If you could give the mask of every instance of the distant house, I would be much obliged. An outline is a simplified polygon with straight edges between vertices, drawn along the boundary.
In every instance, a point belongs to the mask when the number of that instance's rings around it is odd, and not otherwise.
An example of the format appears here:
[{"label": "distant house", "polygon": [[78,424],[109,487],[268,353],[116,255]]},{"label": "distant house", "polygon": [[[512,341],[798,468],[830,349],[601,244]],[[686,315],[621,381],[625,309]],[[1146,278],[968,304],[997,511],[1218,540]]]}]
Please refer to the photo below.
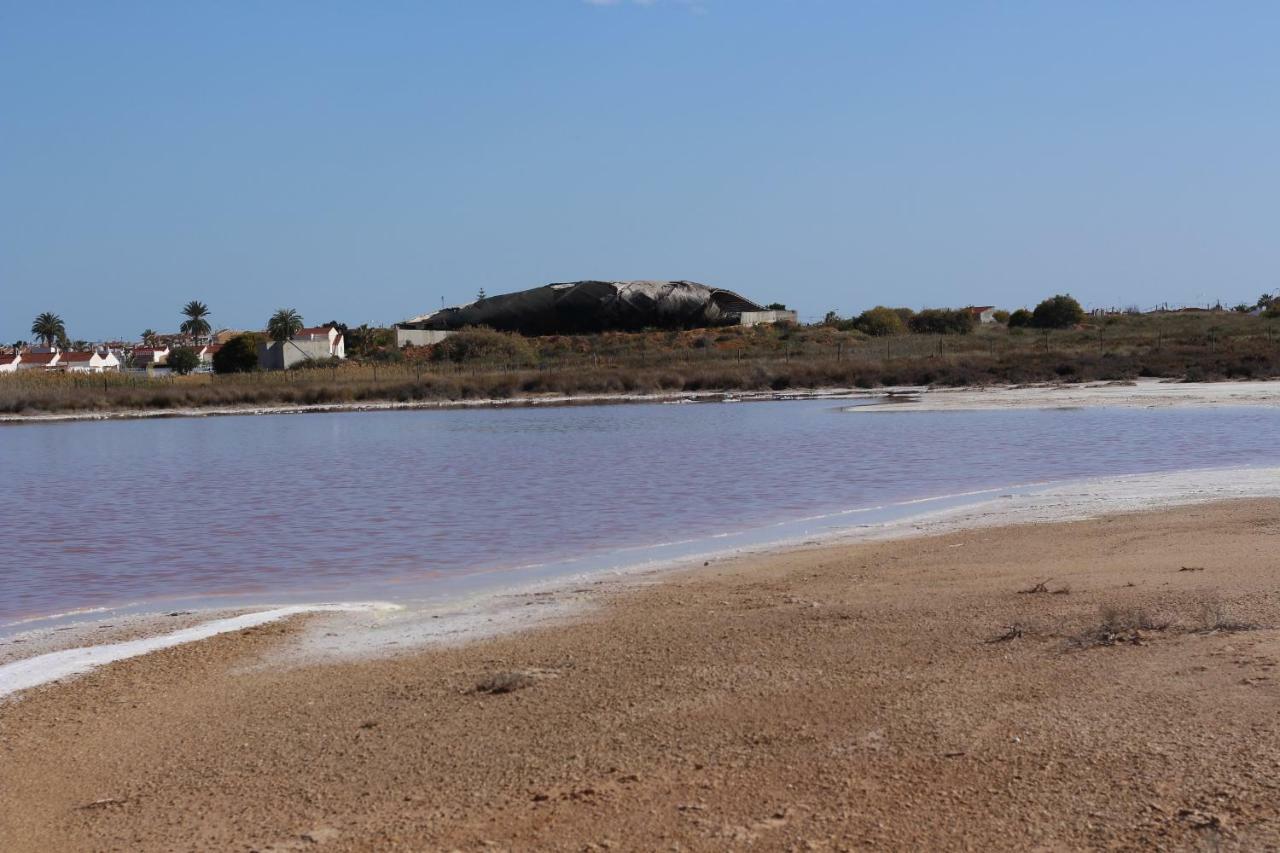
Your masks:
[{"label": "distant house", "polygon": [[212,365],[213,357],[222,347],[222,343],[214,343],[194,348],[199,358],[202,365]]},{"label": "distant house", "polygon": [[22,353],[15,353],[11,355],[0,356],[0,373],[15,373],[22,358]]},{"label": "distant house", "polygon": [[104,351],[95,350],[84,352],[62,352],[56,367],[71,372],[85,372],[100,373],[106,371],[118,371],[121,366],[119,359],[109,349]]},{"label": "distant house", "polygon": [[21,354],[17,367],[18,370],[45,370],[55,368],[58,364],[62,353],[55,351],[50,352],[26,352]]},{"label": "distant house", "polygon": [[153,347],[144,346],[131,349],[130,355],[133,367],[144,369],[150,367],[162,366],[166,364],[170,350],[169,346],[159,347]]},{"label": "distant house", "polygon": [[343,332],[336,326],[329,325],[302,329],[287,341],[281,342],[268,342],[260,344],[258,350],[258,362],[260,367],[267,369],[286,369],[301,362],[314,360],[325,361],[331,358],[345,359],[345,342]]},{"label": "distant house", "polygon": [[994,315],[996,308],[993,306],[971,306],[966,309],[975,319],[980,324],[992,324],[996,322]]}]

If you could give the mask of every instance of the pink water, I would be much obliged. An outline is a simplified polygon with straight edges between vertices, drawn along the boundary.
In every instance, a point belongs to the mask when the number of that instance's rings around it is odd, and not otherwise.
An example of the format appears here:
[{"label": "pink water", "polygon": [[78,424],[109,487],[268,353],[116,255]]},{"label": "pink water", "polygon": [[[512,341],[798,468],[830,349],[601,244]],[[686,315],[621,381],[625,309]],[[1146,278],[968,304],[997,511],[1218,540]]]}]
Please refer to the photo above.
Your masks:
[{"label": "pink water", "polygon": [[1113,474],[1280,462],[1280,411],[1259,408],[1204,410],[1116,410],[847,414],[829,400],[725,405],[650,405],[505,410],[421,411],[28,425],[0,429],[0,473],[9,493],[0,512],[0,624],[80,608],[244,595],[251,598],[430,595],[434,584],[483,570],[555,563],[639,546],[718,535],[822,513],[1011,484]]}]

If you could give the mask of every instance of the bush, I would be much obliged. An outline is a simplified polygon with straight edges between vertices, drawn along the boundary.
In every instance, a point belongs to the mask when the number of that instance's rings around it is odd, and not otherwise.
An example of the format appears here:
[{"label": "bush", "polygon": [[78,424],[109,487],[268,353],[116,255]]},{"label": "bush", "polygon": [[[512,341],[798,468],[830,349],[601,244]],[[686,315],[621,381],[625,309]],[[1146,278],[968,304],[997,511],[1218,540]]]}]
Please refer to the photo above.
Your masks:
[{"label": "bush", "polygon": [[258,363],[257,349],[258,345],[258,336],[246,333],[233,337],[222,346],[213,356],[213,367],[215,372],[221,374],[250,372],[257,369]]},{"label": "bush", "polygon": [[1069,295],[1059,294],[1043,301],[1037,305],[1032,314],[1031,324],[1037,328],[1056,329],[1069,328],[1079,324],[1084,319],[1084,312],[1079,302]]},{"label": "bush", "polygon": [[882,306],[877,306],[861,313],[854,323],[854,327],[865,334],[873,336],[886,336],[903,334],[906,330],[906,326],[899,314],[892,309]]},{"label": "bush", "polygon": [[481,327],[469,327],[456,332],[432,347],[432,359],[438,361],[450,361],[459,363],[481,360],[495,362],[526,364],[533,362],[533,352],[527,341],[517,334],[501,332]]},{"label": "bush", "polygon": [[1011,317],[1010,312],[1003,310],[997,310],[993,312],[993,318],[999,323],[1007,325],[1009,322]]},{"label": "bush", "polygon": [[171,351],[167,358],[166,363],[173,373],[180,375],[188,375],[200,365],[200,358],[196,351],[187,347],[181,347]]},{"label": "bush", "polygon": [[1031,326],[1033,317],[1032,312],[1024,308],[1020,308],[1008,315],[1007,324],[1010,329],[1026,328]]},{"label": "bush", "polygon": [[923,334],[969,334],[976,324],[976,319],[968,310],[958,309],[925,309],[913,316],[908,324],[911,331]]}]

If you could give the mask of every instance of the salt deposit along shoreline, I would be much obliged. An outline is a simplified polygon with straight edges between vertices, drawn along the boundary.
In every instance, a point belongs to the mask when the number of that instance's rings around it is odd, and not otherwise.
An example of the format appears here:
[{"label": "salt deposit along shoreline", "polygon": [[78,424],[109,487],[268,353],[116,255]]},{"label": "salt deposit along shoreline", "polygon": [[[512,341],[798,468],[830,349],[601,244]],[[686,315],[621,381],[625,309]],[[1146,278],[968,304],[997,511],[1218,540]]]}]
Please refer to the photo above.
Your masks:
[{"label": "salt deposit along shoreline", "polygon": [[197,610],[188,626],[176,631],[155,614],[140,614],[125,621],[133,636],[122,642],[93,642],[94,620],[53,631],[35,629],[22,636],[22,652],[10,645],[6,662],[0,657],[0,699],[117,661],[304,614],[313,618],[282,657],[296,664],[327,660],[373,658],[434,645],[463,643],[578,617],[590,611],[602,598],[623,589],[658,582],[673,571],[766,555],[838,545],[936,535],[1001,526],[1067,522],[1160,508],[1235,499],[1280,498],[1280,467],[1246,467],[1142,474],[1018,486],[846,511],[708,538],[617,552],[611,557],[474,575],[452,593],[386,602],[275,604],[220,618],[203,619]]},{"label": "salt deposit along shoreline", "polygon": [[[948,411],[1037,408],[1112,407],[1136,408],[1159,407],[1265,406],[1280,405],[1280,380],[1236,381],[1195,383],[1146,378],[1128,382],[978,386],[961,388],[899,387],[874,389],[838,388],[794,388],[783,391],[720,391],[641,394],[546,395],[495,399],[245,406],[215,406],[154,410],[136,409],[38,414],[0,414],[0,426],[169,418],[410,411],[630,404],[744,402],[804,399],[847,399],[876,403],[893,403],[895,411]],[[882,408],[860,406],[850,408],[874,413]]]}]

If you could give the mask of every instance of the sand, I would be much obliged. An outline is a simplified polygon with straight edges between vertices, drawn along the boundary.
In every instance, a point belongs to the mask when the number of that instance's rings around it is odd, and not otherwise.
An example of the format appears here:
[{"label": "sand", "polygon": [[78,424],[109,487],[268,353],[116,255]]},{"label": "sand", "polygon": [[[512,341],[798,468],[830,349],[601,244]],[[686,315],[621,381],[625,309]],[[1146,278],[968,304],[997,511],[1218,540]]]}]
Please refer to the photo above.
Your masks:
[{"label": "sand", "polygon": [[[373,660],[285,666],[286,651],[318,616],[299,617],[119,661],[64,683],[37,688],[0,707],[0,842],[2,850],[856,849],[1273,848],[1280,845],[1279,596],[1275,585],[1280,501],[1250,499],[1058,524],[1031,524],[748,557],[669,577],[664,583],[614,593],[592,612],[531,631]],[[1116,630],[1098,633],[1107,606]]]}]

